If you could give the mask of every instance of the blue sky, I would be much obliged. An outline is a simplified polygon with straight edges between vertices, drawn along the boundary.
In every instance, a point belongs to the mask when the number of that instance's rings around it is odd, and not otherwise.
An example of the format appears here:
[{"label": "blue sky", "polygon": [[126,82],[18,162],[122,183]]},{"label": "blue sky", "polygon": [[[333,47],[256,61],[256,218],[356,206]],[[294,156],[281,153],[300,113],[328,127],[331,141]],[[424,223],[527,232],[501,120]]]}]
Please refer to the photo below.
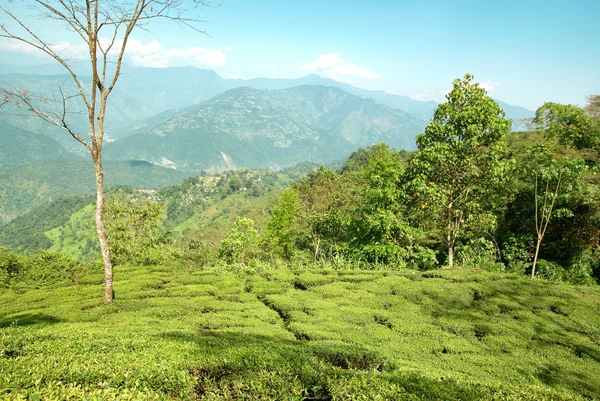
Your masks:
[{"label": "blue sky", "polygon": [[[441,101],[453,79],[469,72],[488,89],[492,96],[510,103],[534,109],[546,101],[584,105],[586,95],[600,93],[600,0],[451,1],[393,1],[333,0],[275,1],[221,0],[212,3],[219,6],[203,9],[200,15],[209,22],[200,25],[210,34],[210,38],[163,22],[150,27],[151,33],[139,31],[134,34],[129,59],[130,64],[160,67],[191,64],[201,68],[212,68],[224,77],[268,77],[293,78],[315,73],[365,88],[384,90],[420,99]],[[77,54],[77,39],[43,21],[31,19],[29,25],[40,25],[40,30]],[[23,56],[21,47],[0,42],[2,62],[40,62],[45,60]],[[16,0],[9,5],[21,7]]]}]

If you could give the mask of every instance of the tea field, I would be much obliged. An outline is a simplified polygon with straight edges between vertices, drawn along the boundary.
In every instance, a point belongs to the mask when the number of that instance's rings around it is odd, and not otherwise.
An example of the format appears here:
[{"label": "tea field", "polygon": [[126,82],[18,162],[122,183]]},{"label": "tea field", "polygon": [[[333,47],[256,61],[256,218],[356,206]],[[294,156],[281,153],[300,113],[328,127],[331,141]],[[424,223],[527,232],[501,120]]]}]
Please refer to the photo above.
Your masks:
[{"label": "tea field", "polygon": [[0,290],[0,398],[11,400],[378,400],[563,400],[600,399],[600,288],[577,287],[503,274],[474,271],[431,271],[289,270],[261,266],[252,269],[216,268],[193,271],[173,267],[119,268],[116,273],[116,299],[111,305],[102,304],[103,278],[99,272],[87,275],[74,284],[66,282],[39,289],[23,286]]}]

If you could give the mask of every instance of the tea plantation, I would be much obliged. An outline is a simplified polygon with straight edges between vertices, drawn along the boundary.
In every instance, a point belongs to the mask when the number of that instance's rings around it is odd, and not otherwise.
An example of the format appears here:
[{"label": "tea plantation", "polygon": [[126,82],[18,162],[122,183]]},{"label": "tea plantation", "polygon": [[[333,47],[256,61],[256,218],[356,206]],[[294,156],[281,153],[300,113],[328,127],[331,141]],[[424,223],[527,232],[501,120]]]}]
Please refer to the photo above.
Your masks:
[{"label": "tea plantation", "polygon": [[563,400],[600,399],[600,288],[557,284],[510,275],[471,271],[418,271],[292,270],[260,266],[253,268],[215,268],[193,271],[173,267],[119,268],[115,276],[116,300],[107,306],[102,303],[103,279],[99,269],[74,283],[66,282],[38,289],[24,286],[0,290],[0,398],[11,400],[355,400]]}]

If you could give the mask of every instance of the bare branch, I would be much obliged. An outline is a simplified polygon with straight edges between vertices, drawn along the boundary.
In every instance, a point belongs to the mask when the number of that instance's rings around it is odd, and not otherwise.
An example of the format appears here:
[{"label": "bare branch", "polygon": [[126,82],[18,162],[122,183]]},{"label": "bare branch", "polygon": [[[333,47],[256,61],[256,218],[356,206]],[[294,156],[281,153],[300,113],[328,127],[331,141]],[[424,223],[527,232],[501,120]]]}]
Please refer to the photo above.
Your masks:
[{"label": "bare branch", "polygon": [[[4,88],[0,93],[2,100],[0,104],[0,109],[5,109],[8,104],[26,113],[14,113],[17,115],[35,116],[69,133],[72,137],[85,146],[88,151],[92,152],[91,148],[69,125],[67,121],[67,116],[74,114],[84,114],[75,112],[68,112],[67,104],[69,100],[79,98],[81,94],[66,95],[63,90],[62,85],[59,85],[60,99],[43,97],[35,95],[26,89],[14,88]],[[36,104],[51,104],[58,107],[58,111],[52,111],[42,110]]]},{"label": "bare branch", "polygon": [[83,88],[77,76],[66,60],[53,51],[49,43],[48,43],[35,34],[32,30],[13,14],[8,11],[2,6],[0,4],[0,10],[9,16],[21,26],[34,40],[31,40],[12,33],[5,25],[0,25],[0,37],[16,40],[22,42],[42,51],[52,57],[67,69],[79,89],[80,94],[88,109],[90,109],[90,105],[86,96]]}]

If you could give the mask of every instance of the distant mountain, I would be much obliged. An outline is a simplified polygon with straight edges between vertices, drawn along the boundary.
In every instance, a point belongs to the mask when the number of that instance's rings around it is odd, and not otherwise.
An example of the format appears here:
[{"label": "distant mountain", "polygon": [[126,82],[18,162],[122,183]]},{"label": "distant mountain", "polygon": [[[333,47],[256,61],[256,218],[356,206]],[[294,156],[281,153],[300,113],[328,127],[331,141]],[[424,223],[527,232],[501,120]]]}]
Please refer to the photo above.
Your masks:
[{"label": "distant mountain", "polygon": [[[54,102],[60,86],[66,95],[76,94],[78,90],[69,75],[42,75],[10,74],[0,76],[0,86],[8,85],[27,90],[35,96],[49,99],[43,104],[39,101],[37,106],[45,111],[55,113],[62,112],[61,106]],[[111,96],[107,111],[107,118],[105,126],[108,140],[116,139],[124,127],[145,119],[163,110],[153,110],[147,106],[143,97],[134,92],[116,88]],[[28,116],[26,112],[9,108],[4,106],[3,120],[7,123],[34,133],[47,135],[59,142],[70,151],[84,153],[84,148],[71,137],[68,133],[36,116]],[[84,103],[80,98],[73,98],[67,102],[68,113],[65,118],[70,128],[79,133],[84,139],[88,138],[89,123]],[[82,76],[82,82],[87,83],[87,79]]]},{"label": "distant mountain", "polygon": [[[124,66],[120,79],[110,100],[115,108],[108,111],[109,120],[115,120],[114,129],[128,128],[150,116],[170,109],[186,107],[199,103],[227,90],[242,87],[250,86],[259,89],[281,90],[306,85],[319,85],[336,87],[354,95],[367,99],[372,99],[384,104],[400,109],[427,121],[431,119],[437,106],[434,101],[421,101],[379,90],[370,90],[358,88],[346,83],[336,81],[313,74],[301,78],[290,79],[257,78],[248,80],[234,79],[224,79],[212,70],[205,70],[192,67],[151,68],[143,67]],[[31,74],[31,79],[36,80],[35,75],[62,75],[67,78],[60,66],[52,64],[40,66],[13,66],[0,63],[0,74]],[[533,111],[521,107],[499,102],[511,119],[519,119],[533,116]],[[75,69],[80,76],[89,75],[89,69],[84,63],[75,63]],[[123,137],[129,130],[123,132],[116,132],[111,128],[109,135],[114,138]],[[139,116],[129,111],[138,110]]]},{"label": "distant mountain", "polygon": [[57,141],[44,135],[33,133],[9,124],[4,116],[0,115],[0,169],[26,164],[32,161],[42,159],[73,159],[78,157],[69,152]]},{"label": "distant mountain", "polygon": [[280,168],[307,161],[321,163],[327,163],[346,157],[358,148],[384,141],[399,149],[415,149],[415,135],[422,132],[427,122],[402,111],[371,100],[358,97],[337,88],[322,86],[301,86],[283,90],[261,90],[250,87],[237,88],[226,92],[198,105],[177,111],[170,111],[152,118],[122,139],[106,146],[105,157],[115,160],[140,159],[189,171],[230,169],[239,167],[262,168]]},{"label": "distant mountain", "polygon": [[[33,207],[46,203],[67,195],[86,195],[95,194],[95,183],[94,172],[91,161],[80,160],[45,160],[0,170],[0,221],[6,222],[28,211]],[[124,185],[151,188],[157,188],[176,183],[181,181],[189,175],[176,170],[159,167],[143,161],[128,161],[124,162],[105,162],[104,167],[106,184],[106,188]]]},{"label": "distant mountain", "polygon": [[400,109],[427,121],[431,119],[437,106],[436,102],[428,101],[419,101],[406,96],[392,94],[388,92],[382,91],[368,90],[355,87],[349,84],[322,77],[318,75],[312,74],[305,77],[294,79],[285,79],[259,78],[247,80],[236,79],[227,81],[231,87],[251,86],[260,89],[281,90],[303,85],[318,85],[335,87],[362,98],[375,100],[386,105]]}]

